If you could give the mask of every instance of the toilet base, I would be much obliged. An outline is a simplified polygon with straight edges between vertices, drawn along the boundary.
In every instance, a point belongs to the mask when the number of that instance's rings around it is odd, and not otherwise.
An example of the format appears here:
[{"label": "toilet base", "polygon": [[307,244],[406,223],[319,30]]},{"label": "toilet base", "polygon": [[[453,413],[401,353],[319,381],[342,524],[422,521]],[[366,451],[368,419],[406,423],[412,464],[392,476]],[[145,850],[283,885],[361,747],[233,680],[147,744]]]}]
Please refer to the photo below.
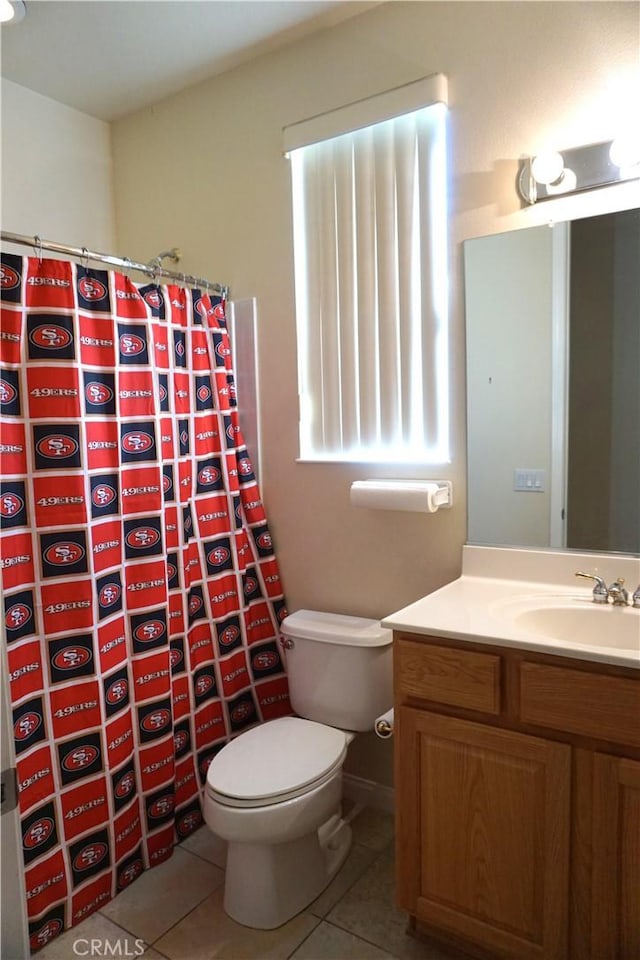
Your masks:
[{"label": "toilet base", "polygon": [[351,845],[351,828],[340,816],[339,807],[335,814],[316,831],[293,840],[274,844],[261,843],[255,844],[230,841],[228,845],[224,901],[225,912],[237,922],[245,926],[261,929],[272,929],[284,924],[311,903],[330,882],[346,858]]}]

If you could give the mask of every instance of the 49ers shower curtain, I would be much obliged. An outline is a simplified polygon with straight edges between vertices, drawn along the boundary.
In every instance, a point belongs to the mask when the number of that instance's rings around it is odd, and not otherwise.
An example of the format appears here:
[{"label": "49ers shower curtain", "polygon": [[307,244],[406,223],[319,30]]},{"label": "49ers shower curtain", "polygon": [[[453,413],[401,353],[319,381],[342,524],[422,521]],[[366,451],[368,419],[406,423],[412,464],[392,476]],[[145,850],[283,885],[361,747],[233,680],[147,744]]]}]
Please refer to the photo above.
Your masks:
[{"label": "49ers shower curtain", "polygon": [[3,255],[1,271],[2,315],[0,332],[1,568],[31,946],[35,950],[100,907],[147,868],[169,858],[174,844],[202,823],[200,794],[211,759],[227,740],[245,726],[291,712],[278,643],[278,623],[286,613],[282,587],[257,483],[240,431],[223,301],[175,286],[136,285],[125,274],[95,270],[58,260]]}]

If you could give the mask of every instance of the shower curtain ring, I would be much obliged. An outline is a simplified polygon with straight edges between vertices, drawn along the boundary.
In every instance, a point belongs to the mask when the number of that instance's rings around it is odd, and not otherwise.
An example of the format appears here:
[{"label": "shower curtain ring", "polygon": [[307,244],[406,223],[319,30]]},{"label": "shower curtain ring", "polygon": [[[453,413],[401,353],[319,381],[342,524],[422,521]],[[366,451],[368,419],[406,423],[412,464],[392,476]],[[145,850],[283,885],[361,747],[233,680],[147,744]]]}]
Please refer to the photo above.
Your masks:
[{"label": "shower curtain ring", "polygon": [[34,242],[35,240],[34,248],[34,252],[35,252],[40,264],[42,264],[42,238],[38,235],[34,235]]},{"label": "shower curtain ring", "polygon": [[131,281],[131,276],[130,276],[132,261],[130,257],[125,256],[123,259],[124,267],[123,271],[125,278],[129,281]]},{"label": "shower curtain ring", "polygon": [[88,273],[89,267],[89,250],[85,247],[81,247],[82,253],[81,264]]}]

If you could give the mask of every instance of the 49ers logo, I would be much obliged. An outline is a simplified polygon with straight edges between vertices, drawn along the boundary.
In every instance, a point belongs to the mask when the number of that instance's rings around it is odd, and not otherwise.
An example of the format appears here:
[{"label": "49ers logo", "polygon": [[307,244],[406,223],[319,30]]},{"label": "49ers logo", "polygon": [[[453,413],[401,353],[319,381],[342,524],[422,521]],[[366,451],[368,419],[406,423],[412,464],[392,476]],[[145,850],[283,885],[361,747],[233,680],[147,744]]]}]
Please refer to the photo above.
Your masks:
[{"label": "49ers logo", "polygon": [[56,350],[62,349],[68,346],[72,340],[72,335],[68,330],[61,326],[54,324],[41,325],[33,329],[29,335],[29,339],[36,347],[45,349]]},{"label": "49ers logo", "polygon": [[114,788],[114,794],[117,799],[123,799],[130,795],[134,789],[135,785],[135,776],[133,771],[126,771],[117,782]]},{"label": "49ers logo", "polygon": [[133,454],[142,453],[147,451],[153,447],[154,443],[153,437],[150,434],[143,431],[131,431],[122,436],[122,447],[125,452]]},{"label": "49ers logo", "polygon": [[96,761],[99,755],[98,749],[92,745],[87,744],[80,747],[74,748],[68,752],[62,760],[61,765],[64,770],[68,772],[76,772],[89,766]]},{"label": "49ers logo", "polygon": [[104,298],[107,293],[107,289],[103,283],[96,278],[84,277],[78,282],[78,290],[83,299],[90,301],[96,301]]},{"label": "49ers logo", "polygon": [[160,540],[160,534],[154,527],[141,526],[129,532],[126,538],[127,545],[133,549],[148,549],[156,545]]},{"label": "49ers logo", "polygon": [[172,482],[170,476],[163,474],[162,486],[164,494],[168,493],[172,486]]},{"label": "49ers logo", "polygon": [[105,696],[106,701],[112,706],[117,704],[126,698],[128,690],[128,684],[126,678],[120,678],[113,681],[107,690]]},{"label": "49ers logo", "polygon": [[24,500],[18,495],[12,492],[8,492],[0,497],[0,515],[7,518],[17,515],[24,507]]},{"label": "49ers logo", "polygon": [[15,630],[24,626],[32,617],[32,611],[26,604],[18,603],[13,605],[6,611],[5,618],[5,623],[8,630]]},{"label": "49ers logo", "polygon": [[85,665],[91,660],[92,656],[91,652],[85,647],[79,646],[69,646],[60,651],[52,658],[52,662],[55,667],[60,670],[73,670]]},{"label": "49ers logo", "polygon": [[201,485],[206,486],[212,485],[220,480],[221,474],[218,469],[210,466],[206,466],[201,469],[198,474],[198,480]]},{"label": "49ers logo", "polygon": [[106,844],[102,842],[95,842],[87,845],[77,854],[73,861],[73,870],[80,872],[95,867],[108,855],[108,848]]},{"label": "49ers logo", "polygon": [[148,811],[150,818],[157,819],[166,816],[172,812],[174,808],[174,797],[171,795],[166,795],[159,798],[150,805]]},{"label": "49ers logo", "polygon": [[24,741],[31,737],[41,725],[43,721],[41,716],[34,712],[28,712],[21,717],[14,725],[14,738],[19,741]]},{"label": "49ers logo", "polygon": [[247,577],[245,581],[244,588],[244,592],[246,596],[251,595],[258,587],[258,583],[256,579],[252,577]]},{"label": "49ers logo", "polygon": [[96,381],[92,381],[86,385],[85,393],[87,401],[93,405],[104,405],[113,399],[114,394],[112,389],[108,385]]},{"label": "49ers logo", "polygon": [[188,609],[190,615],[193,615],[202,608],[203,604],[202,598],[194,594],[189,600]]},{"label": "49ers logo", "polygon": [[159,620],[151,620],[137,626],[133,634],[135,639],[142,643],[146,643],[154,641],[160,638],[166,632],[166,628],[163,622]]},{"label": "49ers logo", "polygon": [[136,860],[123,869],[118,876],[118,885],[121,889],[126,887],[132,883],[143,871],[143,865],[141,860]]},{"label": "49ers logo", "polygon": [[198,388],[197,393],[197,399],[204,403],[208,401],[212,394],[210,389],[207,385],[203,385]]},{"label": "49ers logo", "polygon": [[195,687],[195,692],[196,696],[200,697],[207,693],[214,685],[214,679],[210,676],[200,676],[196,682]]},{"label": "49ers logo", "polygon": [[162,382],[159,386],[159,397],[161,404],[167,399],[168,393],[166,388]]},{"label": "49ers logo", "polygon": [[59,919],[55,918],[48,921],[37,931],[30,936],[30,945],[33,950],[39,949],[49,942],[61,932],[63,928],[63,922]]},{"label": "49ers logo", "polygon": [[46,563],[56,566],[69,566],[79,562],[85,557],[85,551],[83,547],[74,542],[61,541],[52,545],[45,550],[43,556]]},{"label": "49ers logo", "polygon": [[239,638],[240,632],[239,628],[235,626],[227,626],[221,633],[219,638],[221,645],[228,646],[235,642]]},{"label": "49ers logo", "polygon": [[112,503],[117,498],[117,493],[114,487],[105,483],[101,483],[95,487],[92,493],[92,502],[97,507],[105,507]]},{"label": "49ers logo", "polygon": [[48,459],[65,459],[70,457],[77,453],[79,446],[75,439],[66,435],[51,434],[46,436],[39,440],[36,446],[37,452],[42,456]]},{"label": "49ers logo", "polygon": [[264,651],[256,654],[252,659],[253,667],[257,670],[266,670],[271,668],[276,665],[278,661],[278,657],[276,653],[271,651]]},{"label": "49ers logo", "polygon": [[186,731],[182,730],[178,731],[174,734],[174,747],[176,754],[183,750],[186,746],[188,741],[188,735]]},{"label": "49ers logo", "polygon": [[14,386],[3,379],[0,379],[0,403],[7,405],[13,402],[17,396],[17,391]]},{"label": "49ers logo", "polygon": [[177,831],[182,837],[196,829],[202,821],[202,815],[197,811],[191,811],[183,816],[177,825]]},{"label": "49ers logo", "polygon": [[172,648],[170,652],[170,667],[173,668],[183,661],[183,654],[181,650],[177,648]]},{"label": "49ers logo", "polygon": [[177,575],[177,567],[173,563],[167,562],[167,580],[172,581]]},{"label": "49ers logo", "polygon": [[241,722],[253,714],[254,711],[251,703],[244,702],[237,705],[231,712],[231,717],[234,722]]},{"label": "49ers logo", "polygon": [[151,733],[160,731],[171,724],[171,715],[169,710],[163,708],[154,711],[146,715],[142,720],[140,724],[143,731]]},{"label": "49ers logo", "polygon": [[162,298],[158,291],[151,290],[144,293],[144,299],[148,305],[155,309],[159,309],[162,304]]},{"label": "49ers logo", "polygon": [[144,352],[145,348],[145,341],[139,336],[131,333],[121,334],[119,341],[121,354],[128,356],[135,356]]},{"label": "49ers logo", "polygon": [[48,817],[42,817],[31,825],[24,835],[23,840],[23,845],[27,850],[31,850],[45,842],[51,835],[54,829],[54,822],[52,818]]},{"label": "49ers logo", "polygon": [[13,268],[3,263],[0,267],[0,288],[4,290],[12,289],[20,284],[20,275]]},{"label": "49ers logo", "polygon": [[210,565],[215,566],[222,566],[230,559],[230,551],[224,547],[216,547],[207,553],[207,560]]},{"label": "49ers logo", "polygon": [[[251,462],[248,458],[243,458],[238,461],[238,467],[239,471],[242,475],[246,476],[252,473],[253,468]],[[234,429],[232,426],[231,428],[232,434]]]},{"label": "49ers logo", "polygon": [[99,605],[104,608],[112,606],[119,600],[121,593],[121,588],[119,584],[115,583],[110,583],[103,586],[99,594]]},{"label": "49ers logo", "polygon": [[256,537],[256,543],[258,547],[262,549],[269,550],[272,548],[272,539],[270,533],[265,532]]}]

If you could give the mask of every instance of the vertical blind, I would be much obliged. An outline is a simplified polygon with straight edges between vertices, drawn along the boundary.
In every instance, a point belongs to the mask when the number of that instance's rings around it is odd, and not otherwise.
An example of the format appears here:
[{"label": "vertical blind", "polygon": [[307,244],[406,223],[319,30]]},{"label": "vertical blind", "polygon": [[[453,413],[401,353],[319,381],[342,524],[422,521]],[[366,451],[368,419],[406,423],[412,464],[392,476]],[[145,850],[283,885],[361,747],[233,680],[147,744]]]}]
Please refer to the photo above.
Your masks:
[{"label": "vertical blind", "polygon": [[445,462],[448,458],[447,274],[445,104],[438,103],[291,150],[300,405],[300,459],[363,461]]}]

